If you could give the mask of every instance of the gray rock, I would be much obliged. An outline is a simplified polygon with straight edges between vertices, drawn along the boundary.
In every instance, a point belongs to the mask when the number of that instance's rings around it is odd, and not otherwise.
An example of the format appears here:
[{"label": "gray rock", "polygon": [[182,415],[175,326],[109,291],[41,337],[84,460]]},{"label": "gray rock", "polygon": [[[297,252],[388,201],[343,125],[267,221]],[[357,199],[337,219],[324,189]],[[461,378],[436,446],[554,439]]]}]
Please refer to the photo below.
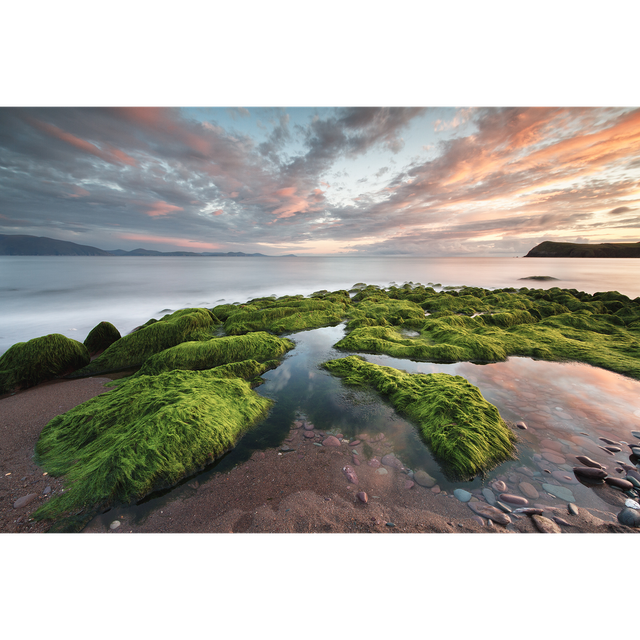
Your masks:
[{"label": "gray rock", "polygon": [[640,457],[640,447],[631,447],[631,450],[634,455],[638,457]]},{"label": "gray rock", "polygon": [[454,490],[454,496],[459,500],[462,502],[468,502],[471,500],[472,494],[466,490],[460,489],[459,488]]},{"label": "gray rock", "polygon": [[572,503],[568,503],[567,507],[568,511],[571,515],[577,516],[579,514],[579,510],[577,506],[576,505]]},{"label": "gray rock", "polygon": [[628,474],[625,478],[625,480],[626,480],[632,484],[635,488],[640,488],[640,480],[636,479],[637,478]]},{"label": "gray rock", "polygon": [[575,502],[575,498],[571,490],[566,487],[545,483],[542,485],[543,489],[552,495],[568,502]]},{"label": "gray rock", "polygon": [[436,484],[436,480],[423,470],[419,470],[414,472],[413,480],[418,484],[425,487],[431,488]]},{"label": "gray rock", "polygon": [[312,430],[316,427],[312,424],[313,423],[307,422],[303,425],[305,430]]},{"label": "gray rock", "polygon": [[376,473],[377,473],[380,475],[387,475],[388,473],[387,469],[383,467],[381,467],[377,469]]},{"label": "gray rock", "polygon": [[504,493],[500,495],[500,500],[511,504],[518,505],[528,505],[528,500],[524,497],[511,494]]},{"label": "gray rock", "polygon": [[589,467],[602,469],[604,467],[599,463],[586,456],[576,456],[576,459],[582,464]]},{"label": "gray rock", "polygon": [[512,513],[512,509],[497,499],[496,503],[496,507],[498,508],[505,513],[509,513],[508,514]]},{"label": "gray rock", "polygon": [[640,505],[637,501],[630,498],[625,501],[625,506],[632,509],[640,510]]},{"label": "gray rock", "polygon": [[521,482],[519,485],[519,490],[528,498],[532,499],[536,499],[539,497],[539,493],[533,485],[527,482]]},{"label": "gray rock", "polygon": [[394,454],[390,453],[383,456],[381,460],[381,463],[386,466],[389,466],[398,470],[402,470],[404,467],[400,460],[397,459]]},{"label": "gray rock", "polygon": [[120,521],[116,520],[109,525],[111,530],[114,530],[120,527],[121,525]]},{"label": "gray rock", "polygon": [[47,495],[52,492],[52,487],[49,485],[47,485],[43,491],[43,495]]},{"label": "gray rock", "polygon": [[488,504],[493,505],[495,505],[496,499],[496,497],[492,490],[488,488],[484,488],[483,490],[482,488],[482,494],[486,500]]},{"label": "gray rock", "polygon": [[640,511],[626,507],[618,513],[617,518],[620,523],[626,526],[636,528],[640,528]]},{"label": "gray rock", "polygon": [[326,447],[337,447],[341,446],[340,440],[334,436],[330,435],[332,436],[328,436],[324,441],[323,439],[322,445]]},{"label": "gray rock", "polygon": [[580,483],[571,473],[565,470],[557,470],[551,472],[551,476],[558,481],[564,484],[572,484],[576,485]]},{"label": "gray rock", "polygon": [[13,507],[14,509],[18,509],[26,506],[38,497],[38,494],[32,493],[20,498],[14,502]]}]

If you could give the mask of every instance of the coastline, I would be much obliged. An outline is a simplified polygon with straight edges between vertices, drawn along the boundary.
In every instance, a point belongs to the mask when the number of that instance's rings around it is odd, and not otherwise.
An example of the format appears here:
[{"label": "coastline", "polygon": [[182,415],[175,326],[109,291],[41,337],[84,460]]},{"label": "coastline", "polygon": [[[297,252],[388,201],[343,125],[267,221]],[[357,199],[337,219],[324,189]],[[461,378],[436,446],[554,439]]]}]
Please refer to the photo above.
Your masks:
[{"label": "coastline", "polygon": [[[201,485],[195,478],[186,484],[187,490],[153,511],[139,523],[120,515],[117,507],[92,522],[82,531],[88,533],[352,533],[361,532],[394,533],[534,533],[540,531],[529,515],[511,514],[511,523],[506,526],[479,518],[468,505],[454,497],[411,482],[401,470],[392,466],[374,467],[365,463],[351,468],[357,473],[357,485],[349,481],[343,469],[353,460],[349,445],[322,446],[323,436],[305,437],[303,429],[294,425],[282,446],[254,453],[250,460],[236,466],[228,473],[217,473]],[[51,418],[105,391],[104,385],[109,379],[96,377],[77,380],[55,380],[0,399],[0,423],[3,429],[0,462],[3,486],[0,490],[0,532],[40,533],[46,531],[47,523],[30,520],[30,516],[48,497],[63,488],[62,480],[47,476],[33,461],[33,451],[40,431]],[[584,533],[639,532],[612,521],[611,514],[593,513],[581,507],[577,516],[569,513],[566,502],[559,499],[544,507],[544,517],[553,522],[555,517],[566,524],[555,524],[561,532]],[[384,440],[372,443],[377,458],[386,454]],[[26,506],[14,508],[15,501],[33,495]],[[360,490],[369,494],[366,505],[357,496]],[[116,521],[120,523],[113,530],[107,525]]]}]

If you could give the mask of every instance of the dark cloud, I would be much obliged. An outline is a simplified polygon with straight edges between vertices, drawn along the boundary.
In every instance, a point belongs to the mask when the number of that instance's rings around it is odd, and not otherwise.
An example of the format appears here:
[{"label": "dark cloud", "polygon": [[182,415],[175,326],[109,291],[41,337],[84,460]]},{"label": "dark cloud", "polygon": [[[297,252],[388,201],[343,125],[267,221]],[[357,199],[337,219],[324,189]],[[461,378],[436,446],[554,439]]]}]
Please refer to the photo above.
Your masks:
[{"label": "dark cloud", "polygon": [[630,212],[634,210],[626,206],[622,206],[616,208],[609,211],[609,214],[615,215]]}]

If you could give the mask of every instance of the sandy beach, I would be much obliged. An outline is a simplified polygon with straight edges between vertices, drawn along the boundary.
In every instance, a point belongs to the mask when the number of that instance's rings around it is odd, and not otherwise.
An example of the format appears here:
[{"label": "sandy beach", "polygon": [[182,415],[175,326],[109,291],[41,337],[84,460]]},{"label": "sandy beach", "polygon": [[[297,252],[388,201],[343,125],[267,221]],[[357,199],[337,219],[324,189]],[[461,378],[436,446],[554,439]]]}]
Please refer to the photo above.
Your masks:
[{"label": "sandy beach", "polygon": [[[294,424],[280,447],[255,452],[251,459],[227,472],[216,473],[201,485],[195,477],[179,495],[137,524],[120,515],[117,507],[109,511],[109,526],[95,519],[83,532],[116,534],[129,533],[347,533],[366,532],[389,533],[532,533],[548,527],[553,532],[594,533],[639,532],[615,522],[610,513],[580,508],[577,515],[570,513],[565,502],[559,499],[550,504],[528,505],[543,509],[543,519],[536,522],[530,515],[513,513],[502,523],[478,515],[472,506],[485,503],[477,494],[466,504],[434,487],[421,486],[409,478],[402,469],[387,465],[356,463],[359,444],[337,443],[318,433],[310,434],[298,424]],[[0,399],[0,426],[2,433],[0,448],[0,532],[44,533],[51,523],[32,520],[31,515],[40,505],[65,487],[62,479],[51,477],[33,461],[33,453],[40,431],[52,418],[107,390],[104,385],[109,379],[96,377],[77,380],[56,380]],[[389,452],[389,445],[383,440],[369,442],[378,461]],[[605,487],[613,501],[621,495],[614,489]]]}]

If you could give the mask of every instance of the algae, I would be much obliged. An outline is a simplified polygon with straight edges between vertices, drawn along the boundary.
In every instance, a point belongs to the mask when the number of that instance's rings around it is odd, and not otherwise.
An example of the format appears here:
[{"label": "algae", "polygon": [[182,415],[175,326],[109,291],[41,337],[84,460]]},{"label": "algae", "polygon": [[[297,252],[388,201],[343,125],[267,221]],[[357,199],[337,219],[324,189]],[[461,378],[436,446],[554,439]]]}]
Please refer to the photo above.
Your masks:
[{"label": "algae", "polygon": [[90,360],[89,352],[84,344],[59,334],[49,334],[49,335],[14,344],[0,357],[0,394],[7,393],[17,388],[27,388],[48,380],[65,375],[88,364]]},{"label": "algae", "polygon": [[243,361],[251,358],[258,361],[273,360],[280,357],[295,346],[290,340],[276,337],[265,332],[254,332],[246,335],[213,338],[205,341],[185,342],[165,350],[148,358],[140,369],[137,375],[156,375],[163,372],[176,369],[191,370],[210,369],[224,364]]},{"label": "algae", "polygon": [[[442,362],[468,361],[475,362],[489,362],[505,360],[508,356],[522,356],[555,361],[580,361],[640,379],[640,299],[633,300],[617,292],[599,292],[592,295],[572,289],[499,289],[492,291],[462,286],[459,291],[436,292],[417,284],[410,288],[391,287],[388,292],[367,287],[359,291],[364,297],[348,312],[354,319],[346,326],[351,332],[334,346],[353,352],[367,352],[391,355],[395,357]],[[393,329],[386,313],[365,312],[366,308],[382,310],[392,300],[404,300],[425,309],[427,313],[421,324],[418,337],[409,339]]]},{"label": "algae", "polygon": [[208,309],[191,309],[181,310],[165,316],[158,321],[149,323],[116,341],[87,366],[73,373],[70,377],[83,377],[141,366],[147,358],[159,352],[186,341],[206,340],[211,338],[211,331],[214,325],[219,324],[218,318]]},{"label": "algae", "polygon": [[36,461],[52,476],[64,476],[65,490],[40,507],[32,516],[37,519],[55,519],[116,504],[137,500],[153,491],[173,484],[220,456],[234,446],[242,433],[266,415],[273,402],[256,394],[244,380],[224,377],[227,372],[173,370],[154,376],[141,376],[124,380],[115,389],[94,398],[51,420],[42,431],[36,447]]},{"label": "algae", "polygon": [[121,338],[121,334],[113,324],[103,321],[91,330],[85,339],[84,343],[91,357],[103,351],[116,341]]},{"label": "algae", "polygon": [[456,479],[467,480],[484,473],[505,461],[515,457],[515,436],[500,416],[497,408],[486,401],[478,389],[463,378],[442,373],[432,374],[409,374],[393,368],[368,363],[358,356],[351,356],[327,362],[323,365],[333,374],[343,377],[346,384],[360,386],[370,386],[389,399],[394,408],[416,423],[424,440],[434,454],[443,464],[447,473]]}]

